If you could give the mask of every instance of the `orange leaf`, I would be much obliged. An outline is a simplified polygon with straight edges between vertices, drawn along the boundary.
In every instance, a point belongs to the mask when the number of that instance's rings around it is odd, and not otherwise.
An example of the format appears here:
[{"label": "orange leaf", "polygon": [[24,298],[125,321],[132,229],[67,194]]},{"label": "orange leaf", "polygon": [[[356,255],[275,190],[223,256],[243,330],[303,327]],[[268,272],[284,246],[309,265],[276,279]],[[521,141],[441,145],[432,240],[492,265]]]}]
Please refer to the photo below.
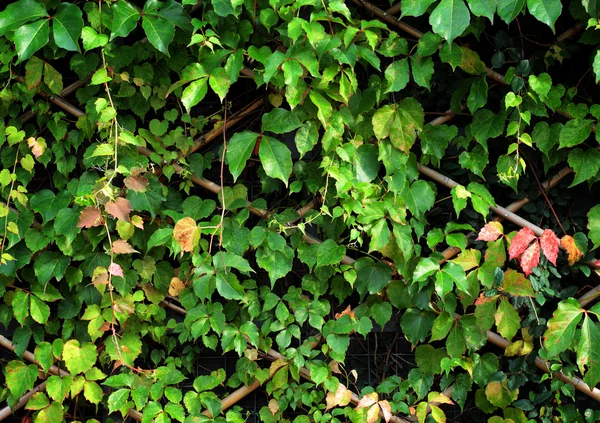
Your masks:
[{"label": "orange leaf", "polygon": [[83,209],[79,217],[78,226],[84,228],[89,228],[102,225],[103,221],[101,213],[99,209],[93,206],[89,206]]},{"label": "orange leaf", "polygon": [[520,263],[522,269],[526,276],[530,276],[532,269],[538,266],[540,258],[540,247],[539,243],[536,239],[525,251],[522,255]]},{"label": "orange leaf", "polygon": [[112,252],[116,254],[129,254],[139,252],[134,249],[133,248],[130,244],[123,240],[117,240],[112,243]]},{"label": "orange leaf", "polygon": [[534,240],[536,237],[533,231],[529,228],[523,228],[514,236],[511,242],[509,249],[509,260],[517,257],[521,255],[527,248],[532,240]]},{"label": "orange leaf", "polygon": [[327,405],[326,410],[330,409],[337,406],[345,406],[350,403],[352,397],[352,393],[348,390],[344,384],[339,383],[336,392],[331,391],[327,393],[326,400]]},{"label": "orange leaf", "polygon": [[185,217],[177,222],[173,230],[173,237],[183,251],[192,252],[194,248],[198,243],[199,237],[199,232],[196,223],[193,219],[189,217]]},{"label": "orange leaf", "polygon": [[132,210],[131,204],[126,198],[119,197],[112,201],[106,203],[105,208],[106,212],[112,216],[119,220],[125,221],[129,221],[129,215]]},{"label": "orange leaf", "polygon": [[503,225],[499,222],[493,221],[488,223],[483,227],[479,233],[477,240],[488,241],[494,241],[500,237],[503,233]]},{"label": "orange leaf", "polygon": [[355,313],[354,313],[350,305],[348,305],[346,309],[340,313],[336,313],[334,317],[335,317],[336,320],[343,316],[344,315],[349,315],[352,319],[356,319]]},{"label": "orange leaf", "polygon": [[124,183],[127,188],[137,192],[142,192],[146,190],[150,182],[143,176],[132,176],[125,178]]},{"label": "orange leaf", "polygon": [[576,244],[574,238],[568,235],[564,235],[560,242],[562,248],[565,249],[568,254],[568,261],[570,266],[572,266],[584,256]]},{"label": "orange leaf", "polygon": [[545,257],[556,267],[556,260],[558,256],[559,246],[560,241],[553,231],[548,229],[545,229],[540,239],[541,247]]}]

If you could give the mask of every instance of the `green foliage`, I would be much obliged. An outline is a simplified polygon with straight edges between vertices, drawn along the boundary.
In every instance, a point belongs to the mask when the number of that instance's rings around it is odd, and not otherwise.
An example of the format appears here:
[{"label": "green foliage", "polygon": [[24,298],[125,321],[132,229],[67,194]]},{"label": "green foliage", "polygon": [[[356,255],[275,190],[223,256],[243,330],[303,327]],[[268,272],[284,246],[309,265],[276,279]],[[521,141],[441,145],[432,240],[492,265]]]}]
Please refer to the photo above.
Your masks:
[{"label": "green foliage", "polygon": [[[600,243],[600,207],[595,204],[600,159],[595,132],[600,113],[595,89],[600,76],[598,8],[595,1],[521,0],[400,0],[398,13],[417,29],[380,10],[381,4],[306,1],[172,0],[73,2],[22,0],[0,4],[0,229],[0,322],[10,335],[16,357],[5,362],[3,399],[11,406],[46,377],[46,386],[27,401],[34,423],[58,423],[76,415],[78,404],[87,403],[126,417],[133,408],[144,422],[245,421],[241,408],[224,409],[223,397],[243,385],[260,384],[270,401],[257,413],[262,421],[298,422],[389,421],[392,414],[411,416],[420,422],[444,422],[451,407],[480,411],[477,421],[594,421],[597,410],[579,411],[580,397],[564,377],[581,377],[591,388],[600,382],[600,307],[574,298],[600,264],[593,256]],[[377,344],[377,364],[367,379],[353,358],[367,336],[385,340],[385,351]],[[195,359],[208,354],[237,355],[236,369],[195,374]],[[397,348],[411,355],[409,368],[392,365]],[[563,374],[553,379],[536,371],[536,365]],[[554,42],[555,32],[572,27],[573,33]],[[489,221],[494,213],[510,221],[503,224]],[[523,222],[507,210],[541,226]],[[521,200],[505,211],[509,199]]]}]

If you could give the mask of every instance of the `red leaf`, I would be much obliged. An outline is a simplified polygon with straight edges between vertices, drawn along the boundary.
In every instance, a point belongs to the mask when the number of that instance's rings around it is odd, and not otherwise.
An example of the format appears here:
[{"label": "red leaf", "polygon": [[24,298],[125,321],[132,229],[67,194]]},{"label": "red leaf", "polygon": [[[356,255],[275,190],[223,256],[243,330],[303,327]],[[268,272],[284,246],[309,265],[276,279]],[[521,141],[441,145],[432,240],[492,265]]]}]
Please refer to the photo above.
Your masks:
[{"label": "red leaf", "polygon": [[582,253],[576,244],[574,238],[568,235],[564,235],[560,242],[562,248],[565,249],[568,255],[568,261],[570,266],[572,266],[578,261],[582,258],[583,254]]},{"label": "red leaf", "polygon": [[556,267],[556,261],[558,254],[560,241],[553,231],[548,229],[545,229],[541,238],[540,237],[541,248],[546,258]]},{"label": "red leaf", "polygon": [[141,176],[132,176],[125,178],[124,183],[127,188],[137,192],[141,192],[145,191],[149,184],[149,181],[145,177]]},{"label": "red leaf", "polygon": [[494,241],[500,237],[503,233],[503,228],[500,222],[493,221],[486,224],[481,230],[476,240],[487,241]]},{"label": "red leaf", "polygon": [[103,221],[101,213],[99,209],[92,206],[88,206],[81,212],[77,226],[84,228],[89,228],[102,225]]},{"label": "red leaf", "polygon": [[536,237],[534,233],[531,229],[527,228],[523,228],[514,236],[511,242],[509,249],[509,260],[517,257],[521,255],[527,248],[532,240],[534,240]]},{"label": "red leaf", "polygon": [[119,197],[112,201],[106,203],[105,208],[106,212],[119,220],[129,221],[129,214],[132,210],[131,204],[126,198]]},{"label": "red leaf", "polygon": [[113,276],[118,276],[123,277],[123,271],[120,265],[115,263],[111,263],[108,268],[108,272]]},{"label": "red leaf", "polygon": [[522,255],[520,264],[522,269],[526,276],[529,276],[531,273],[533,268],[538,266],[540,258],[540,247],[539,243],[536,239],[525,251]]}]

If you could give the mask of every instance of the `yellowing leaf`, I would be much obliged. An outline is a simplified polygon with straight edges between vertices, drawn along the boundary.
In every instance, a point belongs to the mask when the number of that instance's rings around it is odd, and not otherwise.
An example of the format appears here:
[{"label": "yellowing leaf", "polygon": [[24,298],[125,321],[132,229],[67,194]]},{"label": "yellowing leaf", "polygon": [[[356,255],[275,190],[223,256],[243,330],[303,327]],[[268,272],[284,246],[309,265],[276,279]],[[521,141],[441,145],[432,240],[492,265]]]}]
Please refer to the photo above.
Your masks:
[{"label": "yellowing leaf", "polygon": [[130,244],[123,240],[117,240],[112,243],[112,252],[116,254],[129,254],[139,252],[134,249],[133,248]]},{"label": "yellowing leaf", "polygon": [[199,231],[197,226],[195,220],[189,217],[185,217],[177,222],[173,230],[173,237],[183,251],[192,252],[198,243],[199,239]]},{"label": "yellowing leaf", "polygon": [[44,152],[47,146],[45,140],[42,138],[38,138],[30,137],[27,141],[28,146],[31,150],[32,153],[36,159],[40,157]]},{"label": "yellowing leaf", "polygon": [[173,277],[171,280],[168,292],[169,292],[169,295],[176,297],[178,296],[181,291],[185,288],[185,286],[181,280],[181,279],[177,277]]},{"label": "yellowing leaf", "polygon": [[337,406],[341,406],[341,407],[345,406],[350,403],[352,397],[352,393],[348,390],[344,384],[339,383],[336,392],[331,391],[327,393],[326,400],[327,405],[326,410],[327,410]]},{"label": "yellowing leaf", "polygon": [[575,242],[574,238],[568,235],[564,235],[560,242],[561,247],[567,252],[569,265],[572,266],[582,258],[583,254],[578,247]]},{"label": "yellowing leaf", "polygon": [[360,408],[369,407],[378,402],[378,394],[374,392],[373,392],[362,397],[357,405],[357,408]]}]

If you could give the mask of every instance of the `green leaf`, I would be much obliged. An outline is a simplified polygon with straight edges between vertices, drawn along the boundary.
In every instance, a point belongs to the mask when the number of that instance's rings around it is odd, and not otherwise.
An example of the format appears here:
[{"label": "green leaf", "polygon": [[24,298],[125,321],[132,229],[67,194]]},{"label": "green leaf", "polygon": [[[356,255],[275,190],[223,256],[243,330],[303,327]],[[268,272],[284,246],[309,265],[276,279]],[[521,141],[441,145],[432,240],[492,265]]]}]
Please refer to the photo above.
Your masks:
[{"label": "green leaf", "polygon": [[572,119],[565,124],[562,129],[559,136],[560,148],[568,147],[572,147],[580,144],[587,140],[591,133],[593,124],[593,121],[589,119],[584,119],[580,120],[576,119]]},{"label": "green leaf", "polygon": [[108,36],[104,34],[100,34],[94,29],[87,26],[82,29],[81,37],[83,42],[84,49],[87,51],[95,48],[104,46],[109,40]]},{"label": "green leaf", "polygon": [[494,138],[499,136],[504,132],[506,116],[504,112],[495,113],[487,109],[481,109],[476,112],[473,117],[473,120],[470,127],[473,135],[478,142],[482,144],[487,152],[487,139]]},{"label": "green leaf", "polygon": [[191,108],[198,104],[204,98],[207,93],[208,87],[208,77],[203,77],[199,79],[192,82],[182,93],[181,100],[188,114],[190,114]]},{"label": "green leaf", "polygon": [[262,132],[272,132],[276,134],[284,134],[295,130],[304,125],[300,117],[299,113],[281,108],[276,108],[262,116]]},{"label": "green leaf", "polygon": [[444,156],[446,149],[451,141],[458,135],[458,128],[455,126],[450,126],[443,124],[434,126],[427,124],[420,136],[422,153],[425,154],[429,154],[434,156],[440,161]]},{"label": "green leaf", "polygon": [[[112,78],[108,76],[107,70],[104,66],[95,71],[92,77],[90,85],[99,85],[103,84],[112,80]],[[109,145],[107,144],[102,144],[105,145]]]},{"label": "green leaf", "polygon": [[117,344],[115,344],[115,338],[111,336],[106,340],[106,352],[108,353],[112,360],[125,362],[124,363],[129,366],[133,366],[136,358],[140,355],[142,348],[142,342],[138,334],[129,332],[117,338],[119,351],[117,348]]},{"label": "green leaf", "polygon": [[66,269],[70,262],[69,258],[60,253],[52,251],[44,251],[35,259],[34,266],[35,274],[38,280],[41,284],[45,284],[53,278],[60,280],[62,279],[65,273]]},{"label": "green leaf", "polygon": [[355,288],[361,296],[367,292],[374,294],[380,292],[388,284],[391,279],[392,273],[392,269],[387,264],[380,262],[375,263],[371,258],[361,258],[355,262],[356,275]]},{"label": "green leaf", "polygon": [[448,355],[452,358],[457,358],[463,355],[466,349],[465,336],[461,327],[456,323],[448,335],[446,342],[446,348]]},{"label": "green leaf", "polygon": [[49,40],[49,19],[43,19],[32,23],[20,26],[14,33],[14,40],[17,53],[19,57],[16,63],[17,64],[29,58],[38,50],[47,44]]},{"label": "green leaf", "polygon": [[98,404],[102,401],[103,397],[103,389],[95,382],[89,380],[85,382],[83,390],[84,392],[84,397],[90,402],[94,404]]},{"label": "green leaf", "polygon": [[415,361],[419,369],[426,373],[434,375],[440,374],[442,370],[440,364],[443,359],[448,357],[444,349],[437,349],[430,345],[420,345],[415,350]]},{"label": "green leaf", "polygon": [[417,17],[423,15],[427,10],[431,4],[435,2],[435,0],[401,0],[401,17],[412,16]]},{"label": "green leaf", "polygon": [[511,341],[518,331],[520,327],[520,319],[519,315],[511,303],[504,297],[502,297],[499,304],[496,313],[494,315],[499,334],[508,340]]},{"label": "green leaf", "polygon": [[597,326],[590,318],[586,312],[582,326],[581,335],[577,351],[577,362],[580,370],[584,375],[584,382],[593,388],[600,380],[600,350],[597,345],[600,345],[600,331]]},{"label": "green leaf", "polygon": [[496,1],[492,0],[466,0],[472,13],[476,16],[482,16],[488,18],[493,25],[494,15],[496,12]]},{"label": "green leaf", "polygon": [[575,172],[575,177],[570,187],[574,186],[585,181],[596,177],[600,168],[600,152],[597,150],[592,148],[585,150],[577,148],[569,152],[568,158],[568,162]]},{"label": "green leaf", "polygon": [[32,389],[38,376],[38,367],[32,364],[28,365],[20,361],[13,360],[4,366],[4,372],[6,385],[14,399],[17,400],[26,392]]},{"label": "green leaf", "polygon": [[497,13],[500,17],[506,24],[510,24],[517,16],[523,8],[525,4],[525,0],[503,0],[498,3]]},{"label": "green leaf", "polygon": [[593,67],[594,73],[596,77],[595,81],[597,85],[600,81],[600,50],[597,50],[593,61]]},{"label": "green leaf", "polygon": [[323,126],[327,128],[329,125],[329,119],[331,118],[333,111],[331,104],[324,96],[317,92],[311,89],[309,96],[310,100],[316,105],[318,109],[317,116]]},{"label": "green leaf", "polygon": [[440,36],[431,32],[427,32],[419,39],[417,52],[419,56],[424,57],[429,56],[436,52],[442,40]]},{"label": "green leaf", "polygon": [[212,89],[219,97],[222,103],[229,90],[231,83],[225,69],[221,67],[217,67],[211,71],[209,79],[209,84]]},{"label": "green leaf", "polygon": [[24,325],[26,319],[29,315],[29,311],[30,307],[29,304],[30,300],[30,296],[27,292],[22,290],[18,290],[13,298],[12,304],[13,312],[15,319],[22,325]]},{"label": "green leaf", "polygon": [[404,314],[401,319],[400,325],[405,336],[414,345],[424,342],[430,331],[433,325],[434,319],[433,312],[423,311],[413,308],[409,308]]},{"label": "green leaf", "polygon": [[110,41],[117,37],[126,37],[130,32],[134,30],[140,17],[140,14],[136,8],[127,1],[123,0],[120,0],[111,6],[111,10],[113,11],[113,20],[111,28],[111,32]]},{"label": "green leaf", "polygon": [[29,205],[31,209],[43,216],[44,222],[45,224],[56,217],[59,211],[64,209],[69,205],[70,201],[69,195],[67,193],[63,192],[56,195],[51,191],[47,189],[44,189],[39,191],[31,197]]},{"label": "green leaf", "polygon": [[408,83],[410,79],[409,66],[407,57],[389,64],[385,71],[385,78],[388,84],[385,93],[394,92],[400,91],[405,88]]},{"label": "green leaf", "polygon": [[66,3],[60,3],[57,9],[57,13],[53,17],[53,34],[55,42],[57,46],[70,51],[80,51],[79,46],[77,42],[82,31],[83,25],[82,12],[80,7],[74,4]]},{"label": "green leaf", "polygon": [[407,186],[402,195],[403,196],[407,206],[413,215],[418,218],[423,218],[426,212],[433,207],[435,200],[435,192],[429,183],[423,180],[417,180],[409,187]]},{"label": "green leaf", "polygon": [[175,26],[167,20],[155,15],[144,14],[142,18],[142,26],[150,43],[158,50],[164,54],[170,57],[168,50],[169,45],[173,39],[175,32]]},{"label": "green leaf", "polygon": [[148,189],[142,192],[138,192],[128,189],[126,197],[130,202],[132,209],[138,211],[149,211],[153,219],[162,202],[166,200],[162,193],[163,185],[154,178],[151,178]]},{"label": "green leaf", "polygon": [[262,248],[258,248],[256,255],[257,264],[268,272],[272,287],[276,281],[291,271],[292,265],[292,260],[294,256],[292,249],[286,246],[283,251],[273,250]]},{"label": "green leaf", "polygon": [[557,308],[553,315],[549,320],[547,325],[547,329],[544,335],[544,345],[548,354],[548,358],[554,357],[571,346],[577,325],[581,319],[584,311],[575,299],[570,298],[559,303]]},{"label": "green leaf", "polygon": [[411,64],[411,68],[414,81],[420,86],[425,88],[430,89],[430,82],[434,72],[434,68],[433,61],[431,57],[422,57],[417,54],[410,57]]},{"label": "green leaf", "polygon": [[354,163],[356,171],[356,177],[359,182],[370,182],[377,177],[379,171],[380,165],[378,158],[378,148],[371,144],[363,144],[357,148],[354,157]]},{"label": "green leaf", "polygon": [[227,144],[226,156],[228,165],[235,182],[244,169],[247,161],[251,155],[256,143],[259,134],[249,131],[245,131],[241,132],[236,132]]},{"label": "green leaf", "polygon": [[600,205],[596,205],[590,209],[587,215],[588,219],[587,227],[589,231],[588,237],[593,244],[594,249],[600,246]]},{"label": "green leaf", "polygon": [[527,0],[527,6],[530,13],[539,21],[549,26],[554,33],[555,29],[554,24],[560,15],[562,10],[562,4],[561,0]]},{"label": "green leaf", "polygon": [[50,309],[48,305],[42,301],[35,295],[31,295],[30,302],[30,314],[33,320],[41,324],[46,324],[50,315]]},{"label": "green leaf", "polygon": [[218,16],[222,17],[226,17],[230,15],[235,15],[235,11],[233,6],[231,0],[213,0],[212,4],[214,11]]},{"label": "green leaf", "polygon": [[502,289],[506,292],[513,296],[524,296],[535,297],[535,293],[533,290],[531,283],[525,276],[525,275],[512,269],[508,269],[504,274],[504,278],[502,284]]},{"label": "green leaf", "polygon": [[230,272],[226,274],[221,272],[217,272],[216,277],[216,286],[217,290],[222,297],[226,299],[235,300],[244,300],[244,291],[242,287],[239,283],[236,276]]},{"label": "green leaf", "polygon": [[25,409],[30,410],[40,410],[45,408],[51,403],[45,393],[41,392],[36,392],[30,399],[27,403]]},{"label": "green leaf", "polygon": [[422,257],[418,263],[413,273],[413,282],[422,282],[439,270],[439,265],[438,261],[432,258],[426,258]]},{"label": "green leaf", "polygon": [[339,245],[334,241],[329,239],[318,245],[317,252],[317,267],[339,264],[346,252],[345,246]]},{"label": "green leaf", "polygon": [[490,403],[498,407],[502,408],[507,406],[517,399],[519,393],[518,389],[512,390],[508,388],[508,380],[501,382],[495,381],[491,382],[486,386],[485,393],[486,397]]},{"label": "green leaf", "polygon": [[434,32],[440,35],[450,43],[464,32],[469,25],[470,21],[470,13],[463,0],[442,0],[431,14],[429,20]]},{"label": "green leaf", "polygon": [[53,363],[52,346],[49,342],[43,341],[45,342],[38,343],[35,348],[34,353],[35,358],[40,364],[43,370],[47,373],[51,367]]},{"label": "green leaf", "polygon": [[260,142],[259,156],[265,172],[268,176],[282,180],[287,187],[289,178],[292,171],[292,166],[291,153],[287,146],[275,138],[263,136]]},{"label": "green leaf", "polygon": [[96,362],[97,356],[97,351],[95,345],[89,342],[87,342],[81,345],[77,340],[70,340],[65,343],[63,351],[63,359],[67,368],[72,375],[85,372],[92,368]]},{"label": "green leaf", "polygon": [[43,17],[48,17],[48,14],[44,5],[35,0],[18,0],[20,1],[10,3],[0,14],[0,36],[4,36],[8,31],[12,31],[17,29],[28,22]]},{"label": "green leaf", "polygon": [[436,318],[432,328],[431,337],[430,341],[436,341],[444,339],[447,336],[455,321],[454,317],[450,315],[447,311],[442,311]]},{"label": "green leaf", "polygon": [[477,78],[471,86],[469,94],[467,101],[467,105],[471,113],[475,113],[477,110],[486,105],[487,101],[488,85],[485,77],[481,78]]}]

